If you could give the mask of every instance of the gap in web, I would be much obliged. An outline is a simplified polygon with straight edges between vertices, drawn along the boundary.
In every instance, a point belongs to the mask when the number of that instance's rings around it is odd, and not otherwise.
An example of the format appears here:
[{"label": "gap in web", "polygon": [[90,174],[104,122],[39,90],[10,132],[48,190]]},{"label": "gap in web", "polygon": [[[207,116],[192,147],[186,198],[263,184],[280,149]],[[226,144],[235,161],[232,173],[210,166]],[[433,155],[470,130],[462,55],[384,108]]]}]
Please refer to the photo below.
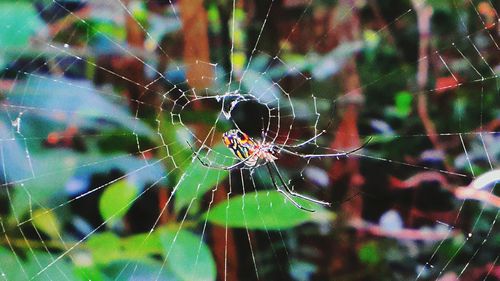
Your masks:
[{"label": "gap in web", "polygon": [[[137,104],[137,109],[133,117],[123,117],[122,122],[129,122],[137,126],[132,129],[132,134],[128,133],[115,134],[118,136],[131,136],[136,139],[137,151],[107,159],[95,161],[91,159],[80,165],[74,166],[70,169],[64,168],[51,171],[41,171],[34,168],[32,157],[29,146],[34,142],[45,139],[45,135],[25,136],[23,132],[24,125],[28,122],[30,114],[44,116],[44,114],[62,114],[84,116],[89,113],[81,112],[76,109],[67,111],[56,108],[47,108],[37,107],[29,104],[28,92],[24,91],[20,100],[15,103],[2,103],[7,119],[11,121],[12,126],[7,137],[2,139],[2,164],[5,181],[4,187],[15,185],[17,189],[22,189],[29,201],[29,219],[22,219],[14,215],[16,228],[20,233],[21,243],[26,244],[28,251],[27,255],[32,257],[36,270],[32,272],[24,263],[22,255],[17,254],[16,247],[12,242],[8,242],[7,230],[4,230],[5,241],[14,255],[15,260],[22,270],[23,275],[29,279],[33,279],[43,276],[52,279],[48,272],[54,276],[61,276],[65,279],[72,280],[66,272],[62,262],[68,258],[75,264],[79,262],[77,251],[78,247],[103,230],[111,219],[91,228],[87,234],[75,243],[70,243],[63,245],[60,254],[51,251],[46,238],[37,229],[35,219],[66,206],[76,201],[83,200],[117,181],[110,181],[103,184],[70,200],[62,199],[61,203],[53,205],[32,201],[32,192],[22,184],[38,181],[55,176],[66,170],[74,170],[82,167],[103,166],[113,160],[119,160],[129,156],[139,156],[144,162],[140,167],[117,179],[133,176],[151,168],[161,165],[162,161],[166,161],[171,169],[168,174],[157,177],[155,183],[134,196],[134,200],[140,198],[149,191],[154,189],[156,183],[177,172],[181,174],[179,183],[172,187],[171,195],[166,203],[161,208],[161,213],[167,212],[169,208],[169,203],[181,186],[183,180],[191,175],[183,170],[183,166],[194,160],[188,148],[180,141],[169,142],[164,139],[164,134],[161,130],[163,125],[160,113],[166,111],[171,113],[172,123],[188,130],[185,134],[187,139],[204,143],[209,146],[208,151],[213,154],[218,153],[210,147],[220,142],[215,136],[216,126],[212,126],[209,133],[203,138],[198,138],[180,119],[177,124],[175,118],[180,117],[163,108],[168,108],[165,104],[172,103],[176,105],[184,99],[188,101],[197,101],[205,99],[211,99],[217,101],[208,90],[200,91],[189,87],[188,81],[174,82],[163,74],[158,72],[152,64],[141,58],[132,51],[111,39],[110,41],[113,45],[139,62],[146,68],[157,74],[159,81],[163,79],[174,86],[164,93],[155,93],[161,100],[161,106],[134,99],[128,99],[107,90],[99,90],[98,92],[113,99]],[[452,38],[452,43],[447,42],[442,49],[426,57],[421,57],[415,62],[416,66],[420,60],[425,60],[442,62],[441,68],[447,69],[452,79],[458,83],[430,89],[424,88],[412,96],[416,97],[421,94],[429,96],[442,91],[447,88],[456,87],[465,88],[475,84],[481,85],[480,102],[483,106],[485,89],[493,86],[498,94],[498,77],[493,68],[485,59],[481,52],[480,43],[473,41],[472,37],[483,32],[487,33],[486,39],[498,49],[497,42],[488,31],[477,29],[466,33],[458,38]],[[466,169],[463,173],[455,173],[442,169],[437,169],[430,165],[415,164],[409,161],[400,161],[369,153],[360,153],[359,157],[378,162],[387,162],[392,165],[400,166],[409,173],[410,169],[417,168],[431,171],[435,171],[439,174],[464,177],[470,180],[478,177],[474,173],[473,161],[470,154],[474,147],[469,148],[467,142],[471,136],[476,136],[483,149],[483,153],[487,154],[489,166],[493,171],[495,162],[489,157],[487,146],[484,139],[495,135],[495,130],[483,131],[483,107],[478,114],[468,113],[481,121],[481,132],[474,132],[472,127],[467,122],[464,109],[459,109],[459,115],[464,117],[459,123],[457,128],[451,131],[443,130],[444,133],[436,133],[440,136],[450,136],[459,140],[464,151],[465,163],[470,170],[470,175]],[[292,134],[298,125],[294,125],[294,121],[298,118],[293,104],[297,105],[300,101],[294,101],[290,96],[294,94],[295,88],[283,90],[280,85],[281,79],[277,79],[272,86],[279,88],[278,93],[285,95],[285,102],[280,104],[280,98],[273,96],[271,102],[266,101],[261,103],[268,106],[274,102],[278,103],[276,113],[271,115],[269,119],[275,119],[276,127],[266,133],[266,138],[270,137],[273,143],[278,143],[278,136],[284,135],[284,142],[294,142],[295,138]],[[72,53],[66,45],[61,46],[51,41],[44,44],[50,52],[42,54],[54,58],[61,54],[72,56],[111,75],[134,84],[147,92],[154,83],[150,83],[145,85],[124,76],[89,60],[78,54]],[[8,142],[21,141],[22,153],[25,157],[29,168],[27,174],[13,180],[8,180],[8,170],[5,158],[8,153]],[[156,132],[161,140],[160,145],[151,146],[141,139],[141,129],[137,122],[148,119],[140,114],[139,106],[158,108],[158,116],[155,120],[157,123]],[[247,251],[255,274],[259,278],[259,272],[266,270],[266,264],[260,260],[266,258],[258,256],[257,237],[248,225],[250,207],[245,206],[246,210],[242,212],[244,225],[243,237],[247,239],[248,247]],[[253,175],[249,176],[240,171],[229,177],[229,190],[226,195],[229,200],[233,195],[243,193],[243,203],[250,200],[247,193],[257,189]],[[162,275],[165,267],[172,263],[171,251],[175,251],[176,239],[184,229],[184,223],[188,221],[189,210],[194,206],[196,201],[194,196],[187,206],[187,210],[179,215],[180,224],[174,232],[172,246],[168,248],[160,267],[156,271],[157,280]],[[447,224],[448,233],[436,244],[425,245],[434,249],[433,254],[428,258],[423,258],[426,262],[422,269],[415,278],[419,279],[434,267],[434,257],[440,253],[445,245],[453,235],[458,226],[454,224]],[[472,68],[478,77],[465,77],[465,81],[460,80],[451,69],[460,67],[450,65],[450,61],[446,59],[449,49],[463,57],[467,67]],[[28,72],[21,71],[15,76],[14,83],[21,82],[21,75],[26,75],[28,81],[34,80],[36,85],[42,80],[49,80],[55,83],[79,89],[88,89],[95,91],[91,85],[76,85],[60,78],[50,79]],[[300,243],[298,239],[293,242],[293,237],[300,238],[293,233],[278,231],[279,242],[285,250],[288,266],[292,268],[303,266],[295,264],[295,257],[298,253],[289,253],[292,247],[286,244]],[[312,95],[308,105],[306,101],[306,107],[314,107],[314,113],[309,113],[305,116],[318,116],[312,119],[315,123],[304,126],[311,131],[320,131],[322,127],[333,118],[327,113],[327,122],[319,123],[320,117],[316,107],[319,94],[311,88]],[[42,248],[48,255],[40,258],[36,252],[36,247],[32,246],[33,242],[28,239],[23,230],[23,226],[31,224],[36,232],[36,238],[41,244]],[[464,248],[472,236],[467,235],[461,244],[459,243],[455,253],[449,257],[439,270],[439,275],[447,274],[446,269],[454,263],[454,259]],[[459,275],[463,273],[481,250],[494,230],[496,219],[495,215],[484,241],[468,259]],[[120,266],[120,276],[139,274],[140,266],[132,261]],[[379,29],[377,33],[383,33],[386,29],[410,16],[415,15],[415,10],[411,9],[394,17],[394,21]],[[276,244],[271,242],[275,237],[273,230],[265,229],[265,236],[272,248],[273,256],[271,260],[277,261],[279,255]],[[394,134],[395,141],[405,141],[410,144],[412,138],[430,137],[430,134],[411,134]],[[301,9],[301,13],[290,31],[291,36],[311,9],[312,2],[308,2],[305,8]],[[280,64],[286,69],[292,72],[296,71],[295,66],[288,65],[280,57],[282,50],[278,50],[277,55],[270,56],[273,62]],[[230,74],[218,75],[212,80],[223,80],[235,81],[235,69],[232,64]],[[229,94],[240,89],[241,83],[234,89],[231,82],[224,86],[224,82],[220,88],[220,92]],[[226,237],[224,256],[224,277],[227,277],[229,253],[227,248],[229,244]],[[262,78],[267,78],[267,72],[272,64],[271,62],[265,71],[257,74],[259,79],[250,84],[256,87],[260,86]],[[90,132],[82,136],[90,138],[97,139],[116,135]],[[148,241],[153,240],[154,233],[152,228],[139,244],[142,249]],[[480,219],[487,206],[485,205],[481,210],[471,229],[471,234],[476,229]],[[487,23],[483,19],[480,13],[470,1],[477,18],[481,21],[482,27],[487,27]],[[162,150],[168,151],[158,159],[151,159],[150,154]],[[228,237],[233,230],[227,227],[227,221],[231,214],[227,213],[226,218],[226,227],[224,227],[224,236]],[[6,190],[10,207],[15,214],[14,203],[8,188]],[[328,143],[313,143],[318,149],[330,150]],[[61,231],[57,231],[55,240],[59,241],[63,244],[67,242],[63,237]],[[463,44],[470,43],[471,50],[466,54],[457,41]],[[326,99],[326,103],[340,104],[344,98],[340,97],[336,99]],[[201,238],[208,237],[206,230],[208,223],[204,219]],[[202,240],[200,240],[195,261],[198,261],[202,250]],[[258,54],[265,53],[259,50],[252,51],[249,60],[256,58]],[[170,3],[176,20],[181,21],[174,4]],[[223,162],[227,156],[216,154],[215,162]],[[482,67],[471,62],[479,57],[485,63]],[[310,77],[299,71],[297,75],[302,75],[303,81],[309,84]],[[391,79],[397,70],[379,78],[382,80]],[[178,162],[175,156],[183,152],[190,153]],[[194,64],[205,64],[215,69],[220,65],[206,62],[198,62]],[[457,222],[463,211],[465,200],[462,202],[457,215]],[[130,8],[117,1],[126,13],[132,13]],[[231,25],[233,37],[237,22],[234,16]],[[76,14],[72,13],[78,22],[84,24],[87,22]],[[215,191],[211,192],[209,208],[213,208],[212,203],[215,196]],[[234,54],[235,40],[231,40],[231,58]],[[368,88],[373,83],[377,84],[378,80],[362,85],[362,89]],[[258,212],[259,217],[262,221],[269,213]],[[351,6],[343,16],[348,17],[355,7]],[[39,214],[34,214],[39,207],[49,209]],[[310,166],[307,162],[300,174],[303,178],[306,168]],[[232,15],[237,11],[236,2],[233,2]],[[60,69],[63,74],[69,72],[69,67]],[[222,110],[218,118],[222,118],[228,116]],[[465,21],[460,15],[456,15],[462,25]],[[161,216],[157,216],[154,226],[160,222]],[[43,94],[42,90],[37,89],[35,84],[35,93]],[[259,200],[265,197],[256,197],[255,201],[259,207]],[[236,92],[238,97],[244,97],[247,93],[243,94]],[[209,171],[203,172],[203,178],[207,177]],[[47,5],[39,13],[43,12],[51,6]],[[346,96],[350,97],[356,95],[349,92]],[[257,95],[257,102],[264,98]],[[146,33],[148,38],[153,38],[152,34]],[[58,62],[50,67],[57,68]],[[256,178],[264,181],[259,174]],[[272,11],[273,6],[270,5],[268,11]],[[179,96],[173,100],[174,93]],[[266,14],[265,19],[269,19],[269,14]],[[267,27],[263,24],[261,31]],[[219,100],[225,100],[225,97],[220,97]],[[252,184],[247,184],[250,178]],[[328,32],[324,37],[328,39]],[[259,47],[257,41],[255,49]],[[2,227],[6,227],[3,220]],[[166,53],[165,49],[159,52]],[[103,115],[105,117],[111,118],[111,116]],[[275,221],[280,221],[278,216]],[[25,50],[20,51],[22,55]],[[118,214],[120,209],[114,213]],[[497,261],[495,257],[493,264]],[[313,100],[313,106],[310,105]],[[1,270],[5,272],[6,268]],[[490,80],[492,84],[488,84]]]}]

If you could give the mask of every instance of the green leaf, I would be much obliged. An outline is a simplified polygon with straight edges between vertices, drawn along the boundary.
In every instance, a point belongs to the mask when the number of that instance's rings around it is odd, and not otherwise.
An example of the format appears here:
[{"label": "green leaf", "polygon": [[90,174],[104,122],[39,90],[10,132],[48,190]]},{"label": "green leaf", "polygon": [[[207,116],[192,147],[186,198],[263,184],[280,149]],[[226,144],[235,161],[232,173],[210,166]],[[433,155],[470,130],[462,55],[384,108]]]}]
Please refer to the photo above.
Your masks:
[{"label": "green leaf", "polygon": [[161,254],[163,248],[156,232],[149,234],[140,234],[121,239],[113,233],[109,232],[105,232],[92,235],[87,242],[86,246],[90,251],[92,255],[94,263],[107,265],[116,261],[130,260],[141,261],[148,261],[150,255]]},{"label": "green leaf", "polygon": [[363,32],[363,38],[365,43],[368,48],[374,48],[378,45],[381,40],[379,33],[372,30],[368,29]]},{"label": "green leaf", "polygon": [[[74,80],[67,78],[55,76],[30,76],[30,79],[16,83],[13,89],[7,93],[10,104],[19,106],[19,105],[43,108],[50,108],[75,113],[74,117],[64,116],[59,116],[46,112],[34,115],[24,114],[23,132],[28,129],[35,134],[39,134],[43,132],[52,132],[51,128],[57,128],[61,129],[61,125],[72,126],[76,126],[83,130],[83,128],[97,130],[101,132],[111,129],[122,128],[142,136],[146,136],[151,139],[155,139],[157,135],[146,123],[141,120],[135,120],[129,109],[125,107],[123,103],[114,102],[107,97],[99,94],[99,90],[88,81],[84,80]],[[34,123],[35,120],[40,123]]]},{"label": "green leaf", "polygon": [[123,248],[125,252],[131,253],[135,253],[139,252],[141,256],[144,256],[154,254],[161,254],[163,248],[158,236],[157,232],[154,232],[150,234],[145,233],[141,234],[135,235],[128,237],[122,241]]},{"label": "green leaf", "polygon": [[358,256],[361,262],[365,264],[372,265],[379,263],[380,259],[381,259],[378,247],[376,243],[374,242],[368,242],[362,246],[358,253]]},{"label": "green leaf", "polygon": [[458,121],[459,120],[461,120],[466,115],[464,115],[467,110],[467,103],[468,103],[466,99],[462,97],[459,97],[455,99],[453,103],[453,118]]},{"label": "green leaf", "polygon": [[453,9],[454,5],[452,1],[448,0],[427,0],[427,3],[433,8],[437,10],[442,10],[447,12],[451,12]]},{"label": "green leaf", "polygon": [[85,266],[83,267],[75,267],[74,269],[75,273],[78,277],[79,278],[75,280],[82,280],[101,281],[110,281],[114,279],[107,278],[102,272],[101,272],[97,266]]},{"label": "green leaf", "polygon": [[99,203],[99,208],[101,215],[105,221],[109,219],[111,223],[115,222],[119,220],[125,215],[132,204],[131,203],[136,197],[139,189],[126,180],[121,180],[112,184],[106,188],[101,197]]},{"label": "green leaf", "polygon": [[[186,146],[188,145],[185,143],[186,137],[182,134],[188,131],[180,125],[176,124],[175,125],[170,121],[169,121],[164,113],[160,118],[161,122],[158,124],[163,141],[160,139],[155,140],[159,146],[163,145],[163,142],[168,143],[168,149],[159,149],[158,152],[160,158],[164,158],[166,159],[163,163],[167,171],[170,171],[174,173],[171,178],[178,178],[182,174],[182,170],[178,170],[176,166],[180,164],[184,169],[185,165],[186,159],[191,159],[191,152]],[[177,153],[169,153],[174,150]]]},{"label": "green leaf", "polygon": [[35,35],[37,31],[41,30],[45,25],[41,19],[37,15],[36,11],[31,3],[15,2],[10,3],[0,3],[0,28],[3,30],[0,33],[0,48],[4,49],[8,49],[20,47],[24,48],[29,45],[29,40],[31,36]]},{"label": "green leaf", "polygon": [[[79,155],[71,151],[62,149],[57,151],[55,149],[43,154],[30,154],[31,158],[33,169],[38,175],[36,179],[23,182],[18,184],[14,191],[13,199],[11,203],[12,210],[13,208],[19,217],[29,211],[33,201],[43,205],[53,204],[55,202],[65,202],[68,200],[64,191],[65,183],[70,179],[79,163]],[[10,165],[7,169],[12,172],[7,175],[11,176],[10,180],[22,179],[23,175],[30,170],[29,168],[25,170],[19,169],[20,174],[15,175],[16,171],[12,168],[22,166],[26,167],[27,161],[22,161],[25,156],[13,160],[14,164]]]},{"label": "green leaf", "polygon": [[143,26],[147,26],[148,22],[148,11],[144,3],[145,2],[132,2],[130,5],[132,14],[136,22],[140,23]]},{"label": "green leaf", "polygon": [[161,261],[137,261],[135,260],[131,262],[129,261],[117,261],[105,267],[105,271],[110,280],[126,280],[130,281],[135,280],[144,280],[167,281],[179,281],[180,279],[172,272],[167,268],[164,267]]},{"label": "green leaf", "polygon": [[[30,255],[25,263],[24,268],[30,277],[30,280],[77,280],[73,265],[69,259],[63,259],[55,260],[54,255],[41,250],[39,251],[35,251]],[[40,273],[43,267],[44,271]],[[38,275],[37,279],[34,277]]]},{"label": "green leaf", "polygon": [[449,260],[453,258],[456,254],[462,247],[465,240],[465,236],[463,234],[459,234],[443,242],[440,251],[439,255],[442,256],[443,260]]},{"label": "green leaf", "polygon": [[204,214],[204,218],[215,224],[232,227],[264,230],[265,229],[270,230],[285,229],[297,226],[306,222],[321,221],[328,221],[334,218],[333,213],[327,211],[307,201],[297,198],[296,201],[308,208],[316,209],[318,211],[313,213],[298,209],[291,203],[285,200],[284,196],[277,192],[258,191],[260,192],[247,193],[245,196],[238,196],[218,204],[207,213]]},{"label": "green leaf", "polygon": [[[0,247],[0,273],[2,273],[3,280],[78,280],[75,274],[73,267],[67,259],[62,259],[55,261],[53,255],[35,250],[32,251],[23,258],[19,255],[14,255],[12,251]],[[45,267],[43,272],[40,271]],[[49,264],[53,264],[46,268]]]},{"label": "green leaf", "polygon": [[199,236],[185,230],[178,230],[172,227],[168,227],[163,229],[159,232],[160,238],[164,248],[164,252],[167,262],[167,267],[183,280],[215,280],[216,276],[216,269],[215,262],[208,246],[201,240]]},{"label": "green leaf", "polygon": [[121,250],[120,251],[121,245],[120,238],[114,234],[110,232],[105,232],[92,235],[88,238],[86,245],[90,251],[92,255],[94,263],[99,264],[107,264],[115,260],[119,260],[123,258]]},{"label": "green leaf", "polygon": [[412,108],[413,96],[411,93],[405,91],[401,91],[396,94],[395,100],[396,112],[399,118],[400,117],[407,117],[410,113]]},{"label": "green leaf", "polygon": [[48,235],[52,238],[59,238],[59,233],[61,233],[61,226],[54,212],[50,210],[39,209],[34,212],[32,217],[34,226]]},{"label": "green leaf", "polygon": [[6,280],[25,280],[29,279],[29,276],[26,276],[21,266],[15,258],[19,259],[19,257],[14,256],[12,252],[6,248],[0,247],[0,270],[4,275]]},{"label": "green leaf", "polygon": [[376,144],[381,143],[383,144],[388,143],[392,141],[398,137],[394,135],[388,135],[378,134],[372,136],[372,141],[371,139],[370,144]]},{"label": "green leaf", "polygon": [[[177,189],[175,197],[175,208],[177,213],[184,207],[194,198],[199,198],[209,190],[227,178],[229,173],[226,171],[214,169],[210,169],[204,166],[196,159],[187,167],[187,168],[181,181]],[[228,164],[227,158],[224,159],[218,154],[230,155],[230,151],[223,145],[218,145],[214,147],[216,153],[212,152],[211,155],[219,155],[216,159],[211,158],[211,160],[218,165]],[[216,160],[220,159],[220,161]]]},{"label": "green leaf", "polygon": [[88,31],[94,39],[98,36],[106,36],[116,41],[125,40],[126,36],[126,32],[124,28],[111,21],[95,19],[88,20],[88,26],[85,26],[90,29]]},{"label": "green leaf", "polygon": [[24,56],[35,56],[28,47],[30,44],[30,38],[32,37],[46,27],[46,25],[37,14],[36,10],[31,2],[26,2],[12,1],[8,2],[2,1],[0,5],[0,66],[2,70],[6,63],[14,59],[18,59],[20,53]]}]

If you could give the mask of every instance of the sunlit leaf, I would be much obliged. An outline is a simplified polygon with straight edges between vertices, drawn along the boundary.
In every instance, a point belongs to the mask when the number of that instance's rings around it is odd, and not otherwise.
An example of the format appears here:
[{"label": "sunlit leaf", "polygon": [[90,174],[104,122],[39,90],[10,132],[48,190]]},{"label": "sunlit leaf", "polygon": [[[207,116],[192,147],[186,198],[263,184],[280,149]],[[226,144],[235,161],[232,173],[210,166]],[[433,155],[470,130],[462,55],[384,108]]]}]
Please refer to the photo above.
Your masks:
[{"label": "sunlit leaf", "polygon": [[100,197],[99,206],[100,213],[104,220],[111,220],[111,223],[115,221],[120,220],[126,213],[131,206],[131,203],[138,193],[137,187],[131,184],[126,180],[120,180],[108,186]]},{"label": "sunlit leaf", "polygon": [[101,233],[90,236],[86,244],[92,255],[94,263],[101,264],[106,264],[114,260],[118,260],[123,258],[122,252],[119,250],[121,245],[120,238],[114,234],[110,232],[104,232],[106,233]]},{"label": "sunlit leaf", "polygon": [[254,229],[285,229],[294,227],[307,222],[313,222],[329,220],[333,218],[333,214],[323,210],[318,206],[304,200],[299,199],[295,200],[306,207],[318,210],[313,213],[298,209],[291,203],[285,200],[284,196],[277,192],[260,191],[260,192],[247,193],[245,196],[237,196],[218,204],[211,209],[209,213],[205,213],[204,217],[215,224],[232,227]]},{"label": "sunlit leaf", "polygon": [[105,232],[92,235],[87,242],[86,245],[91,252],[94,263],[99,264],[109,264],[112,262],[123,260],[140,260],[145,261],[149,260],[148,257],[154,254],[161,254],[162,250],[162,246],[159,240],[156,232],[149,234],[141,234],[135,235],[125,238],[121,238],[110,232]]},{"label": "sunlit leaf", "polygon": [[399,117],[404,117],[408,116],[411,111],[411,109],[413,101],[413,96],[411,93],[404,91],[397,93],[395,99],[395,105],[396,113],[397,113]]},{"label": "sunlit leaf", "polygon": [[379,43],[381,40],[379,33],[369,29],[363,32],[363,38],[365,43],[367,47],[371,49],[376,47]]},{"label": "sunlit leaf", "polygon": [[185,230],[178,231],[177,228],[169,227],[161,230],[159,233],[164,249],[164,254],[167,260],[167,267],[183,280],[215,280],[216,276],[216,271],[215,262],[208,246],[197,235]]},{"label": "sunlit leaf", "polygon": [[243,69],[243,68],[245,65],[246,61],[246,57],[245,53],[241,52],[237,52],[233,54],[232,58],[234,67],[238,69]]},{"label": "sunlit leaf", "polygon": [[74,270],[75,274],[80,278],[76,280],[83,280],[102,281],[110,281],[110,279],[105,276],[99,269],[97,266],[85,266],[83,267],[75,267]]},{"label": "sunlit leaf", "polygon": [[33,212],[33,223],[35,227],[51,237],[52,238],[58,238],[61,232],[61,225],[54,212],[50,210],[41,209],[37,209],[37,210]]},{"label": "sunlit leaf", "polygon": [[141,253],[143,255],[156,254],[160,254],[162,251],[162,245],[160,240],[159,240],[157,232],[154,232],[150,234],[139,234],[128,237],[122,240],[123,250],[130,253],[137,252]]},{"label": "sunlit leaf", "polygon": [[147,25],[148,13],[148,11],[143,2],[134,2],[130,4],[130,8],[129,8],[134,18],[137,22],[143,26]]},{"label": "sunlit leaf", "polygon": [[[291,53],[287,53],[283,54],[282,58],[285,62],[287,66],[284,67],[275,67],[271,70],[275,71],[279,69],[281,72],[285,72],[288,66],[289,66],[293,67],[299,71],[303,71],[307,70],[308,71],[312,68],[314,63],[310,60],[304,59],[304,55],[303,54]],[[277,75],[279,73],[275,73],[271,72],[271,74]],[[268,60],[264,62],[268,63]]]}]

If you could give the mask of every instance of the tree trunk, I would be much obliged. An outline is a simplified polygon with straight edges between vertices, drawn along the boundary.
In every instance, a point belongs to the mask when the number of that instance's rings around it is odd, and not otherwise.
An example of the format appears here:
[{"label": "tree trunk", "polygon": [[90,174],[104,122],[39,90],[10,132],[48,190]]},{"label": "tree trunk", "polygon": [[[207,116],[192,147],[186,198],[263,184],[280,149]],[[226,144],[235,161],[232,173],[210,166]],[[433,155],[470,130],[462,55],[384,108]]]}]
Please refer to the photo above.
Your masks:
[{"label": "tree trunk", "polygon": [[184,38],[184,48],[183,52],[184,58],[184,62],[187,66],[186,73],[187,81],[192,88],[206,88],[213,82],[213,67],[210,63],[210,56],[208,36],[208,20],[203,0],[179,0],[180,9],[180,13]]}]

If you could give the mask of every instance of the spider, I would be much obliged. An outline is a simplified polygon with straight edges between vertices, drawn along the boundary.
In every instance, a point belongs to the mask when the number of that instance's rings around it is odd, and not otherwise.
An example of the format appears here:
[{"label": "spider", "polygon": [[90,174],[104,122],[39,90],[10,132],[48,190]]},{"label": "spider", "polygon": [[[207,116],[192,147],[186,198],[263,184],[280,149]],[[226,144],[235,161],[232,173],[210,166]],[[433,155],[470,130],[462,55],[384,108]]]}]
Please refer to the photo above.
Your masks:
[{"label": "spider", "polygon": [[[262,140],[254,140],[245,133],[238,129],[232,129],[223,134],[222,139],[225,146],[241,161],[229,166],[217,166],[206,163],[198,154],[190,144],[188,143],[199,161],[204,166],[212,169],[231,170],[238,167],[242,164],[251,169],[253,169],[259,166],[259,162],[266,166],[270,177],[276,190],[282,194],[297,208],[305,211],[314,212],[314,210],[305,207],[298,203],[293,197],[301,198],[314,203],[325,206],[331,206],[331,203],[311,198],[307,196],[297,193],[286,184],[275,162],[281,152],[307,159],[326,157],[346,157],[351,154],[360,150],[370,142],[370,137],[364,144],[359,147],[347,152],[328,154],[303,154],[290,150],[311,142],[326,132],[325,130],[312,138],[302,143],[295,145],[276,145],[265,141],[265,135],[263,131],[262,136]],[[278,178],[284,189],[279,186],[273,172],[273,168]]]}]

